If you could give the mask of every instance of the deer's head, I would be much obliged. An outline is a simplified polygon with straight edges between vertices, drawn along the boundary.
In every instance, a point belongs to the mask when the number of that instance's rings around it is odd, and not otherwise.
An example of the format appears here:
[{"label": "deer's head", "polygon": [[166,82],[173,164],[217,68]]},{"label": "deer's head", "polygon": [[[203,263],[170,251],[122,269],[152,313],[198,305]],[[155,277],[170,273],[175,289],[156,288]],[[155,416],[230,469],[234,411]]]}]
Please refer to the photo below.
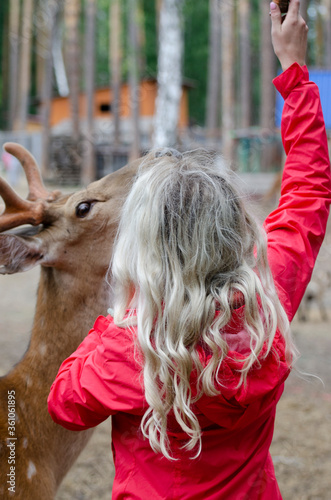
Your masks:
[{"label": "deer's head", "polygon": [[[27,270],[39,264],[43,266],[57,268],[69,273],[76,273],[90,265],[98,276],[105,273],[110,260],[114,237],[116,233],[121,207],[128,193],[133,181],[139,164],[139,160],[91,184],[85,189],[70,195],[63,195],[58,191],[50,192],[45,188],[35,159],[24,147],[14,143],[6,143],[5,150],[16,157],[22,164],[28,181],[29,193],[26,200],[17,195],[13,189],[0,177],[0,194],[5,204],[5,208],[0,218],[0,274],[10,274]],[[14,232],[6,232],[15,228]]]}]

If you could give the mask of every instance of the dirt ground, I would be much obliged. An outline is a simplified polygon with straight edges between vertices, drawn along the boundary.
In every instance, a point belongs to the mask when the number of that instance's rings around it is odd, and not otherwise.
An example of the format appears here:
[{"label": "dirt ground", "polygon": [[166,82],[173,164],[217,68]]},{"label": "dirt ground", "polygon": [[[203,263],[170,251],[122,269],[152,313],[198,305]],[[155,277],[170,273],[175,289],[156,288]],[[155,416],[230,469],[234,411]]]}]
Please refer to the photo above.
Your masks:
[{"label": "dirt ground", "polygon": [[[274,438],[271,449],[277,477],[284,500],[331,500],[331,494],[331,301],[331,290],[326,297],[329,317],[327,322],[323,322],[316,307],[313,307],[308,321],[304,323],[294,320],[292,328],[301,356],[294,371],[287,382],[285,392],[278,406]],[[0,375],[4,375],[22,356],[27,346],[32,322],[39,271],[35,269],[26,273],[9,276],[0,276]],[[57,500],[106,500],[111,498],[111,489],[114,472],[111,456],[110,439],[110,421],[108,420],[97,428],[91,440],[63,482],[57,496]],[[319,258],[318,267],[323,270],[331,269],[331,238],[328,234]]]}]

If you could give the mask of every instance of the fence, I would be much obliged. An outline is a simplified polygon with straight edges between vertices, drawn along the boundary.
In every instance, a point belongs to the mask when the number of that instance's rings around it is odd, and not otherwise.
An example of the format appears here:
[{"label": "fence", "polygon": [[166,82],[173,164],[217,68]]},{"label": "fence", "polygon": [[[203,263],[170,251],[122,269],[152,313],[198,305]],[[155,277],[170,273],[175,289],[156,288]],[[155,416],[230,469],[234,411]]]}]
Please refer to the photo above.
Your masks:
[{"label": "fence", "polygon": [[10,131],[0,131],[0,148],[2,152],[3,143],[8,142],[16,142],[22,145],[31,152],[36,159],[38,164],[41,165],[42,153],[42,132]]}]

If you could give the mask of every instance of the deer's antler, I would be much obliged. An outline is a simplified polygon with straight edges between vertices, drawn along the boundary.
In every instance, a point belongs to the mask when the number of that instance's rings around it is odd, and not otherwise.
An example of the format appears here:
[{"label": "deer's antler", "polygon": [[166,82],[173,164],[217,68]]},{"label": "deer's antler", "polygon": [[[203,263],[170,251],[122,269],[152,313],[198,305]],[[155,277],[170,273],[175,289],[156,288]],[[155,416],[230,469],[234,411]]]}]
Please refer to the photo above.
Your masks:
[{"label": "deer's antler", "polygon": [[16,157],[21,163],[26,175],[29,189],[29,193],[27,199],[31,201],[34,201],[38,199],[43,199],[49,201],[54,201],[59,193],[56,191],[52,192],[48,191],[45,187],[36,161],[32,154],[22,146],[16,143],[6,142],[3,147],[4,147],[5,151]]},{"label": "deer's antler", "polygon": [[29,192],[27,200],[22,199],[9,185],[4,179],[0,178],[0,194],[5,204],[5,210],[0,216],[0,232],[25,224],[39,225],[43,220],[44,214],[46,206],[46,202],[54,201],[60,193],[56,191],[51,192],[46,189],[44,185],[35,159],[23,146],[15,143],[5,143],[4,150],[13,155],[20,161],[25,172],[28,184]]}]

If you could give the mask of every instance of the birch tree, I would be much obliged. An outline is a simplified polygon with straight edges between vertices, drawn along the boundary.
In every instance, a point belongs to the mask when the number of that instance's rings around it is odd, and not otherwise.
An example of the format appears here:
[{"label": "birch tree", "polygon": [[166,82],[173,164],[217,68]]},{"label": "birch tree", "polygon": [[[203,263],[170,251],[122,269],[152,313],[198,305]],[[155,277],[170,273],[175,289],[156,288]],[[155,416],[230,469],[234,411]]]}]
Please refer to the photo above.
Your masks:
[{"label": "birch tree", "polygon": [[209,0],[209,48],[207,92],[207,96],[206,101],[207,105],[206,110],[206,117],[207,137],[211,140],[217,137],[217,133],[219,121],[219,108],[220,86],[220,65],[221,59],[220,55],[221,49],[221,34],[220,13],[221,5],[220,0]]},{"label": "birch tree", "polygon": [[183,0],[163,0],[160,12],[159,33],[158,72],[157,76],[158,90],[155,107],[153,146],[156,147],[175,146],[177,138],[177,129],[179,116],[180,102],[182,91],[182,55],[183,51],[182,24],[181,14],[182,10]]},{"label": "birch tree", "polygon": [[59,9],[55,22],[55,32],[52,47],[53,64],[54,68],[54,74],[58,93],[62,97],[67,97],[69,94],[69,87],[67,75],[63,55],[62,47],[63,37],[64,39],[63,32],[64,32],[62,18],[64,13]]}]

